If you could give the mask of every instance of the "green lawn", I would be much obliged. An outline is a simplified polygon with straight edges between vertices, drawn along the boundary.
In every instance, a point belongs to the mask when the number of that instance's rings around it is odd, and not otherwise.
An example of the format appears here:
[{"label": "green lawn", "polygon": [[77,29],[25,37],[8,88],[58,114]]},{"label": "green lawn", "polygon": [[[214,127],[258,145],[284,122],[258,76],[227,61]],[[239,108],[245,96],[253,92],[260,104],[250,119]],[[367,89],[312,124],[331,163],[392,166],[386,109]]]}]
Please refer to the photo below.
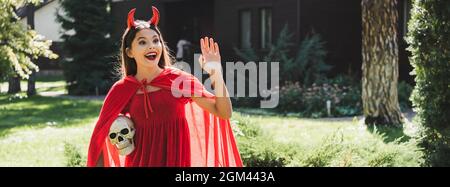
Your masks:
[{"label": "green lawn", "polygon": [[[275,158],[286,158],[285,165],[290,166],[399,166],[419,166],[423,163],[422,154],[418,146],[415,138],[417,130],[414,124],[410,123],[405,124],[403,129],[397,128],[377,127],[368,127],[361,123],[360,117],[349,118],[315,119],[304,119],[293,117],[286,117],[278,115],[272,115],[266,112],[259,114],[253,110],[237,110],[241,112],[235,113],[234,118],[246,125],[250,125],[260,129],[260,135],[247,137],[241,135],[238,139],[242,149],[243,157]],[[276,154],[280,152],[287,152],[287,154]],[[247,161],[251,161],[255,158],[248,158]]]},{"label": "green lawn", "polygon": [[37,96],[29,98],[17,98],[10,100],[11,96],[5,95],[0,95],[0,166],[65,166],[67,158],[64,157],[64,147],[66,142],[77,147],[81,153],[85,155],[91,133],[102,103],[101,101],[93,101],[57,98]]},{"label": "green lawn", "polygon": [[[264,110],[236,109],[233,115],[233,124],[238,124],[241,133],[236,133],[241,154],[246,164],[259,166],[253,163],[264,163],[272,159],[282,160],[285,166],[419,166],[422,162],[422,154],[417,145],[414,136],[416,130],[413,124],[405,125],[405,129],[379,128],[367,128],[359,122],[359,118],[319,119],[306,119],[281,116]],[[16,96],[0,94],[0,166],[67,166],[70,159],[71,165],[82,165],[87,153],[88,144],[102,101],[38,96],[23,98]]]}]

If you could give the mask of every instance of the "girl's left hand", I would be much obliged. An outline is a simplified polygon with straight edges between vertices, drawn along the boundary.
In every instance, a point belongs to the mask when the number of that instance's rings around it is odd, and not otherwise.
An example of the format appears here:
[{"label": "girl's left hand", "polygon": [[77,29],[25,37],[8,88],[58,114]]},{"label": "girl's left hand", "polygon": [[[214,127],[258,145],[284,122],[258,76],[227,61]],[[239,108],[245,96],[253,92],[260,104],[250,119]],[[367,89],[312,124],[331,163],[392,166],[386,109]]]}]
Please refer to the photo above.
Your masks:
[{"label": "girl's left hand", "polygon": [[202,50],[202,55],[200,55],[199,60],[201,67],[210,74],[214,71],[218,70],[221,71],[221,59],[220,54],[219,47],[217,42],[214,42],[213,38],[212,38],[204,37],[206,38],[201,38],[200,42],[201,52]]}]

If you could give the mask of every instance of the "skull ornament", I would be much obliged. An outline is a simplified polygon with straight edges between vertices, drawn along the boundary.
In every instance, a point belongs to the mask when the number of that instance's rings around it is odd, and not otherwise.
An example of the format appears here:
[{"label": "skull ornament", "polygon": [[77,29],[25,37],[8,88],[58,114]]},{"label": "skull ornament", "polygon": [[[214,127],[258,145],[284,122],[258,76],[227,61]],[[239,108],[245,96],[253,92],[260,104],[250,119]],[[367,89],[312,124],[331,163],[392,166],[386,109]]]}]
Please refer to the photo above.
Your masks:
[{"label": "skull ornament", "polygon": [[118,148],[119,152],[120,155],[124,156],[130,154],[135,148],[134,142],[133,139],[135,132],[134,126],[132,121],[127,116],[121,115],[119,115],[112,124],[109,131],[109,136],[110,142]]}]

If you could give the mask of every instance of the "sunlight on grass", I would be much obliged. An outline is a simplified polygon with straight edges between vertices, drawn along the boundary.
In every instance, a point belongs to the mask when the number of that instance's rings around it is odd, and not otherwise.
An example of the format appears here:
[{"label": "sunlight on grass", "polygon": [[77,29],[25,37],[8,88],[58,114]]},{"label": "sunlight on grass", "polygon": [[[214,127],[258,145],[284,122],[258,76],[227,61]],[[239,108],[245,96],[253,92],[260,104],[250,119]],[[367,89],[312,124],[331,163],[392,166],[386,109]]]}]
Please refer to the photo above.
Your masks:
[{"label": "sunlight on grass", "polygon": [[[414,138],[404,131],[410,131],[415,127],[409,127],[403,131],[390,128],[368,128],[360,123],[357,118],[321,119],[308,119],[283,116],[263,110],[248,110],[236,109],[233,115],[232,123],[237,123],[241,126],[242,134],[237,134],[237,141],[244,163],[248,166],[388,166],[418,166],[423,162],[422,157]],[[28,98],[14,97],[10,95],[0,94],[0,166],[83,166],[87,153],[88,145],[93,128],[102,104],[101,100],[90,100],[50,97],[35,96]],[[66,155],[76,155],[72,159]]]},{"label": "sunlight on grass", "polygon": [[92,101],[35,96],[28,98],[9,100],[10,95],[0,95],[0,166],[65,166],[67,161],[64,155],[64,146],[66,141],[76,146],[85,157],[87,150],[88,142],[100,109],[102,101],[92,100]]},{"label": "sunlight on grass", "polygon": [[[422,153],[418,147],[416,139],[412,138],[405,139],[408,135],[399,136],[396,129],[388,128],[382,130],[374,129],[370,130],[356,119],[346,118],[337,120],[333,119],[306,119],[291,117],[284,117],[275,115],[263,116],[245,113],[237,113],[233,115],[235,119],[246,125],[251,124],[255,124],[262,130],[261,134],[253,137],[239,137],[238,141],[243,154],[244,162],[250,165],[257,165],[262,163],[269,164],[268,160],[275,159],[279,159],[280,164],[290,166],[399,166],[419,166],[423,162]],[[279,154],[287,150],[293,150],[293,152],[286,154]],[[269,146],[262,146],[262,144],[269,144]]]},{"label": "sunlight on grass", "polygon": [[61,127],[63,128],[49,126],[41,128],[27,127],[29,128],[17,128],[10,132],[7,136],[0,138],[0,162],[0,166],[66,166],[67,162],[67,158],[64,157],[64,146],[65,142],[69,142],[77,146],[84,157],[86,157],[88,146],[88,144],[96,118],[79,121],[79,124],[71,127]]}]

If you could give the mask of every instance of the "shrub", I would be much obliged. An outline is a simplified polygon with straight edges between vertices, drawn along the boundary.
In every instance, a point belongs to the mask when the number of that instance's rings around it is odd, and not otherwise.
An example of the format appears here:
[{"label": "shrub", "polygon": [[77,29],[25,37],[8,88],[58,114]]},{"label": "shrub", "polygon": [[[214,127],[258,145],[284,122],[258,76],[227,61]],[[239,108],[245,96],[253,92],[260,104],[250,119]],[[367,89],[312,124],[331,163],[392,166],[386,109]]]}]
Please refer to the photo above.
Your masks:
[{"label": "shrub", "polygon": [[413,72],[416,75],[415,80],[416,84],[411,97],[414,109],[417,113],[418,121],[423,127],[423,141],[421,145],[425,148],[426,156],[426,165],[437,166],[450,166],[450,90],[449,86],[450,72],[450,49],[450,21],[450,1],[434,0],[423,1],[421,0],[413,0],[412,16],[408,26],[409,30],[407,40],[409,45],[408,49],[411,53],[410,60],[414,69]]},{"label": "shrub", "polygon": [[343,148],[342,144],[343,142],[343,135],[336,132],[335,133],[325,138],[319,147],[316,148],[306,156],[302,162],[302,165],[310,167],[322,167],[329,166],[332,159],[334,159]]},{"label": "shrub", "polygon": [[238,139],[239,149],[244,165],[248,167],[283,167],[288,165],[293,159],[292,157],[295,155],[295,149],[290,145],[274,142],[272,137],[262,133],[262,131],[260,127],[250,122],[249,116],[242,116],[234,116],[232,122],[239,130],[234,131]]},{"label": "shrub", "polygon": [[[245,166],[254,167],[288,167],[293,166],[297,167],[301,166],[314,167],[338,167],[361,166],[367,167],[412,166],[418,167],[423,161],[423,153],[417,145],[418,143],[417,139],[405,137],[405,134],[397,135],[397,131],[393,131],[389,128],[379,130],[375,125],[372,130],[368,131],[357,126],[350,125],[349,127],[339,128],[328,135],[329,131],[321,131],[318,133],[327,133],[321,141],[315,141],[305,137],[301,137],[303,141],[294,143],[278,142],[273,140],[275,139],[271,131],[262,131],[263,125],[253,124],[251,118],[247,116],[233,115],[233,121],[239,126],[249,128],[241,131],[248,133],[241,133],[247,135],[241,135],[237,134],[237,140],[242,159]],[[320,135],[318,134],[309,134],[312,135]]]},{"label": "shrub", "polygon": [[299,83],[288,83],[280,88],[280,99],[278,107],[276,109],[281,112],[299,112],[300,116],[309,117],[324,117],[328,116],[326,105],[327,101],[331,101],[331,106],[330,111],[332,116],[346,116],[357,115],[361,113],[361,92],[359,86],[343,86],[336,84],[322,83],[324,84],[318,85],[314,84],[310,87],[305,88],[299,85]]},{"label": "shrub", "polygon": [[82,157],[80,152],[76,146],[72,144],[65,142],[64,145],[64,154],[67,160],[67,166],[70,167],[82,167],[86,165],[85,162],[86,159]]},{"label": "shrub", "polygon": [[289,82],[284,84],[280,89],[279,103],[275,110],[277,110],[281,112],[299,112],[303,110],[304,109],[304,105],[302,97],[303,97],[303,89],[298,82],[292,83],[293,82]]},{"label": "shrub", "polygon": [[[331,68],[331,66],[325,63],[327,52],[325,48],[325,43],[319,34],[312,34],[303,40],[298,47],[298,51],[292,51],[296,48],[294,44],[289,41],[292,41],[293,34],[289,32],[288,26],[286,24],[281,31],[275,43],[269,47],[269,51],[266,53],[261,52],[259,53],[252,48],[242,49],[234,48],[235,52],[239,56],[245,61],[250,62],[250,61],[257,62],[280,62],[281,66],[280,78],[281,82],[290,81],[295,82],[299,82],[304,85],[310,85],[315,82],[322,80],[326,78],[326,74]],[[297,52],[295,58],[291,57],[294,52]]]},{"label": "shrub", "polygon": [[365,140],[361,140],[360,137],[343,133],[347,131],[338,130],[327,136],[323,140],[318,146],[313,146],[312,152],[308,152],[302,157],[297,156],[296,158],[300,160],[298,165],[313,167],[337,167],[361,166],[370,167],[387,167],[410,166],[419,166],[423,161],[421,158],[421,151],[417,146],[417,142],[414,138],[407,141],[403,141],[399,138],[390,142],[384,142],[384,140],[388,139],[387,135],[381,133],[376,129],[372,132],[372,136],[368,136],[364,135]]},{"label": "shrub", "polygon": [[246,167],[283,167],[287,166],[292,162],[293,158],[296,154],[296,148],[292,145],[274,142],[272,137],[268,136],[258,136],[256,137],[247,137],[239,139],[239,149],[243,162]]},{"label": "shrub", "polygon": [[260,136],[262,132],[260,128],[254,124],[250,122],[249,116],[235,116],[234,116],[232,121],[231,119],[231,124],[233,124],[235,131],[234,129],[235,134],[239,136],[250,137],[255,137]]},{"label": "shrub", "polygon": [[404,111],[404,110],[412,108],[412,103],[410,99],[411,94],[413,89],[413,87],[407,83],[403,81],[400,81],[398,85],[398,96],[399,104],[402,110]]},{"label": "shrub", "polygon": [[291,80],[298,81],[304,85],[309,86],[319,81],[326,79],[326,73],[333,67],[325,63],[325,59],[327,54],[325,47],[325,42],[323,42],[321,36],[318,34],[313,34],[313,35],[306,37],[301,43],[295,59],[294,60],[282,61],[282,73],[287,76],[292,77]]}]

